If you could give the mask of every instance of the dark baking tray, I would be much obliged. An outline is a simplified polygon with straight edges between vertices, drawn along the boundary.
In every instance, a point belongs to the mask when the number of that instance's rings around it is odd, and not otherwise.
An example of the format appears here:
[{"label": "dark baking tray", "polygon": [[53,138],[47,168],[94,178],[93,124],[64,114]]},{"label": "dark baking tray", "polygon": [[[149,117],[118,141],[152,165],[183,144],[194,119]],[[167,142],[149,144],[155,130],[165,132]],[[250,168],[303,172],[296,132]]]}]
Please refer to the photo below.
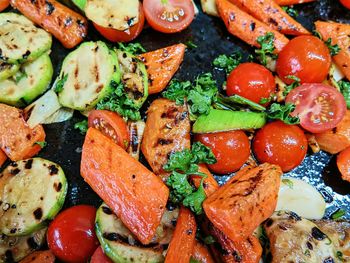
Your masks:
[{"label": "dark baking tray", "polygon": [[[228,33],[222,21],[218,18],[208,16],[201,12],[188,29],[180,33],[168,35],[156,32],[149,27],[145,28],[140,36],[136,41],[141,42],[148,51],[177,43],[191,41],[199,47],[187,50],[181,69],[176,73],[176,78],[183,80],[192,80],[199,74],[205,72],[213,72],[219,83],[223,83],[224,73],[213,68],[212,60],[220,54],[230,54],[235,51],[240,51],[247,55],[253,52],[252,48]],[[69,189],[64,208],[80,204],[90,204],[96,206],[101,205],[101,200],[84,181],[80,174],[81,148],[85,137],[73,128],[74,124],[84,118],[77,112],[71,120],[63,123],[47,125],[45,127],[48,145],[38,155],[55,162],[62,166],[68,179]],[[287,174],[289,176],[301,178],[315,186],[324,196],[328,204],[326,217],[328,217],[339,208],[346,210],[346,218],[350,219],[350,184],[341,179],[335,164],[335,158],[323,152],[314,155],[308,155],[303,164]],[[340,5],[338,0],[321,0],[313,3],[301,5],[294,7],[300,12],[297,18],[308,30],[313,30],[313,21],[320,19],[350,23],[350,12]],[[54,79],[59,71],[63,60],[69,51],[65,49],[55,40],[52,49],[51,56],[55,71]],[[87,40],[103,39],[91,26]],[[224,183],[230,176],[217,177],[220,183]],[[151,97],[144,107],[146,109],[152,99]],[[195,2],[200,10],[200,1]],[[141,161],[147,165],[142,156]]]}]

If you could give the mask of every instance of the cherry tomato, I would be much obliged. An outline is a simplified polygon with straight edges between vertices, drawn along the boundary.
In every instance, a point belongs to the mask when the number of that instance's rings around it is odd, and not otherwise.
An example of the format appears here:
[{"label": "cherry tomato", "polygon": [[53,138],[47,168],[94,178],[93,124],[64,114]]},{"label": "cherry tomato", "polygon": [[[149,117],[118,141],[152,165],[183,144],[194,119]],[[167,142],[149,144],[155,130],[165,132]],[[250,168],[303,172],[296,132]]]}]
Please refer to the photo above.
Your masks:
[{"label": "cherry tomato", "polygon": [[112,263],[112,260],[107,257],[104,253],[101,247],[101,246],[97,248],[92,257],[90,261],[90,263]]},{"label": "cherry tomato", "polygon": [[298,166],[306,156],[308,145],[307,139],[302,129],[295,125],[288,125],[280,121],[275,121],[266,125],[256,133],[252,145],[254,153],[260,163],[269,163],[279,165],[284,172],[286,172]]},{"label": "cherry tomato", "polygon": [[340,3],[347,8],[350,9],[350,0],[340,0]]},{"label": "cherry tomato", "polygon": [[0,12],[4,10],[9,6],[10,2],[9,0],[0,0]]},{"label": "cherry tomato", "polygon": [[302,83],[320,83],[326,79],[331,65],[331,56],[328,47],[319,38],[312,36],[298,36],[290,41],[279,54],[276,66],[278,75],[285,83],[290,84],[295,81],[287,77],[289,76],[295,76],[299,78]]},{"label": "cherry tomato", "polygon": [[117,113],[105,110],[94,110],[89,113],[88,120],[88,126],[93,127],[101,131],[105,135],[112,139],[118,145],[125,149],[129,146],[129,133],[127,125],[125,121]]},{"label": "cherry tomato", "polygon": [[173,33],[182,31],[190,25],[194,18],[194,7],[191,1],[192,0],[144,0],[143,3],[145,15],[147,21],[153,29],[165,33]]},{"label": "cherry tomato", "polygon": [[269,98],[271,94],[275,91],[276,83],[275,85],[275,80],[271,72],[261,65],[254,63],[243,63],[233,70],[228,77],[227,82],[227,89],[226,91],[228,96],[231,96],[235,94],[246,98],[256,103],[260,103],[262,98]]},{"label": "cherry tomato", "polygon": [[61,260],[68,263],[86,263],[99,245],[95,232],[94,222],[95,222],[96,209],[94,207],[86,205],[79,205],[67,209],[60,213],[51,223],[48,229],[47,238],[48,246],[55,256]]},{"label": "cherry tomato", "polygon": [[140,5],[140,11],[139,22],[126,31],[122,31],[111,28],[108,28],[100,26],[95,23],[93,23],[94,26],[102,36],[112,42],[128,42],[133,40],[140,34],[143,29],[145,20],[144,12],[142,6],[141,2]]},{"label": "cherry tomato", "polygon": [[303,84],[290,92],[286,99],[286,103],[292,103],[297,106],[291,115],[299,117],[301,126],[306,130],[315,133],[320,133],[333,128],[342,120],[345,115],[347,109],[345,100],[342,94],[333,87],[322,84]]},{"label": "cherry tomato", "polygon": [[250,145],[249,140],[246,134],[242,131],[227,131],[229,132],[224,132],[205,134],[196,135],[195,140],[198,141],[211,148],[217,160],[217,163],[208,166],[211,171],[218,174],[226,174],[234,172],[241,168],[242,165],[246,162],[250,155]]}]

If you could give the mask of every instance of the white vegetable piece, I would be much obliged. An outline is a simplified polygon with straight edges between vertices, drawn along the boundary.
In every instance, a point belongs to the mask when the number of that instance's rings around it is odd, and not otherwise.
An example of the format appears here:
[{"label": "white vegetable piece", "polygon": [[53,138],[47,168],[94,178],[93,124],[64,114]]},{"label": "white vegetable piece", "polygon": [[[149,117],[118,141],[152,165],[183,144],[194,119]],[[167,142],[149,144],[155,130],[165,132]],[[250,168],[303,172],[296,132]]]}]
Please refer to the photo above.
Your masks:
[{"label": "white vegetable piece", "polygon": [[201,4],[203,12],[208,14],[209,15],[215,16],[219,16],[215,1],[216,0],[201,0]]}]

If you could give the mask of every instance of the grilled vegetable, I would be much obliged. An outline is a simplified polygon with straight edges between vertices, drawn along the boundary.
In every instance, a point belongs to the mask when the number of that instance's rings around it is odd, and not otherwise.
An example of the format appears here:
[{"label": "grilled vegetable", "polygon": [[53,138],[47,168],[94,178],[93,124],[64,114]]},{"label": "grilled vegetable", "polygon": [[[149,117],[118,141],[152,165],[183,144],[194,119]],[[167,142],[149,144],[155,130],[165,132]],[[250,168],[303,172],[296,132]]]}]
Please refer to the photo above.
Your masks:
[{"label": "grilled vegetable", "polygon": [[37,97],[45,91],[50,83],[53,73],[53,67],[49,55],[44,54],[34,61],[28,62],[21,66],[20,70],[16,74],[10,78],[2,81],[0,81],[0,102],[16,106],[22,106],[30,103]]},{"label": "grilled vegetable", "polygon": [[201,263],[215,263],[215,262],[207,246],[197,240],[195,240],[195,244],[192,252],[192,256],[191,258]]},{"label": "grilled vegetable", "polygon": [[0,177],[0,196],[1,200],[0,225],[0,232],[9,236],[20,236],[27,235],[43,227],[45,220],[53,219],[62,207],[64,202],[67,190],[67,184],[65,176],[61,168],[55,163],[39,158],[34,158],[16,162],[9,165],[2,173]]},{"label": "grilled vegetable", "polygon": [[43,121],[43,124],[47,124],[58,123],[66,121],[72,118],[74,113],[74,109],[64,108],[63,107],[61,108],[53,114],[51,115]]},{"label": "grilled vegetable", "polygon": [[27,256],[27,257],[20,261],[20,263],[54,263],[55,261],[55,257],[51,251],[49,250],[45,250],[47,251],[37,251]]},{"label": "grilled vegetable", "polygon": [[3,164],[4,164],[7,159],[7,155],[1,150],[0,151],[0,168],[1,168]]},{"label": "grilled vegetable", "polygon": [[145,122],[143,121],[137,121],[135,122],[128,122],[128,126],[130,141],[127,151],[134,159],[139,160],[140,150],[145,128]]},{"label": "grilled vegetable", "polygon": [[38,249],[45,243],[45,239],[47,227],[42,229],[29,235],[18,237],[11,237],[4,235],[5,234],[0,235],[0,261],[5,263],[10,262],[17,262],[19,261],[34,251]]},{"label": "grilled vegetable", "polygon": [[[199,169],[198,171],[207,175],[203,182],[203,186],[206,196],[209,196],[217,190],[219,189],[219,185],[214,177],[208,169],[206,165],[205,164],[201,164],[199,165]],[[197,175],[192,175],[191,178],[191,180],[196,187],[197,188],[199,188],[201,184],[202,177]]]},{"label": "grilled vegetable", "polygon": [[21,65],[15,64],[9,64],[2,61],[0,61],[0,81],[2,81],[12,76],[19,70],[20,66]]},{"label": "grilled vegetable", "polygon": [[125,263],[134,262],[144,263],[149,262],[164,262],[163,252],[169,243],[175,227],[174,227],[178,214],[178,209],[172,210],[165,210],[165,211],[160,224],[157,229],[155,236],[153,237],[151,245],[143,246],[139,241],[135,239],[133,235],[126,227],[120,219],[112,211],[106,204],[102,204],[98,210],[96,216],[96,232],[102,247],[106,255],[112,259],[115,262]]},{"label": "grilled vegetable", "polygon": [[117,59],[115,52],[109,49],[105,43],[100,41],[96,42],[87,42],[83,44],[77,49],[69,54],[64,60],[60,74],[54,85],[54,89],[58,93],[59,101],[62,105],[66,107],[83,111],[94,107],[98,102],[101,99],[110,93],[113,85],[117,85],[120,80],[120,72]]},{"label": "grilled vegetable", "polygon": [[208,14],[209,15],[215,16],[219,17],[218,11],[216,5],[215,0],[201,0],[201,4],[203,12]]},{"label": "grilled vegetable", "polygon": [[[62,4],[54,0],[38,0],[34,1],[30,0],[11,0],[11,5],[17,9],[35,23],[39,25],[52,34],[67,48],[72,48],[79,44],[86,37],[88,24],[85,18]],[[23,43],[27,43],[25,40]]]}]

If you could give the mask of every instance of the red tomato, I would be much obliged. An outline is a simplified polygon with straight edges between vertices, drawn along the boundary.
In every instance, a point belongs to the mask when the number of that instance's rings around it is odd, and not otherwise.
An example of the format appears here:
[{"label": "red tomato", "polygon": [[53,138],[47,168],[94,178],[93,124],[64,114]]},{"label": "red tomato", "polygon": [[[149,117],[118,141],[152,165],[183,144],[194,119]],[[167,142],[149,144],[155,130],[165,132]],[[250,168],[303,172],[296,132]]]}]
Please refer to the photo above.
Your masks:
[{"label": "red tomato", "polygon": [[9,0],[0,0],[0,12],[4,10],[9,6],[10,2]]},{"label": "red tomato", "polygon": [[86,263],[99,245],[95,232],[94,222],[95,222],[96,209],[94,207],[86,205],[79,205],[67,209],[60,213],[51,223],[48,229],[47,238],[48,245],[50,249],[56,257],[65,262],[72,263]]},{"label": "red tomato", "polygon": [[291,115],[300,117],[300,125],[306,130],[315,133],[320,133],[334,128],[344,117],[347,109],[345,100],[342,94],[333,87],[322,84],[303,84],[290,92],[286,99],[286,103],[292,103],[297,106]]},{"label": "red tomato", "polygon": [[256,157],[260,163],[269,163],[279,165],[282,169],[285,172],[289,171],[300,164],[306,156],[308,145],[307,139],[302,129],[295,125],[288,125],[280,121],[272,122],[266,125],[257,132],[254,138],[252,147]]},{"label": "red tomato", "polygon": [[269,98],[270,96],[275,90],[276,85],[275,80],[271,72],[261,65],[254,63],[243,63],[233,70],[228,77],[227,82],[227,89],[226,91],[228,96],[231,96],[235,94],[246,98],[256,103],[260,103],[262,98]]},{"label": "red tomato", "polygon": [[145,20],[144,12],[142,6],[141,2],[140,5],[140,11],[139,22],[126,31],[122,31],[111,28],[108,28],[100,26],[94,23],[93,24],[100,34],[107,39],[112,42],[128,42],[133,40],[140,34],[143,29]]},{"label": "red tomato", "polygon": [[242,165],[246,162],[250,155],[250,145],[249,140],[246,134],[242,131],[227,131],[229,132],[224,132],[205,134],[196,135],[195,140],[198,141],[211,148],[217,160],[217,163],[208,166],[211,171],[218,174],[226,174],[234,172],[241,168]]},{"label": "red tomato", "polygon": [[190,25],[194,18],[194,7],[191,0],[144,0],[143,3],[145,15],[147,21],[153,29],[165,33],[173,33],[182,31]]},{"label": "red tomato", "polygon": [[340,3],[347,8],[350,9],[350,0],[340,0]]},{"label": "red tomato", "polygon": [[129,133],[127,125],[125,121],[117,113],[105,110],[94,110],[89,113],[88,120],[88,126],[93,127],[101,131],[105,135],[112,139],[118,145],[125,149],[129,146]]},{"label": "red tomato", "polygon": [[92,257],[90,261],[90,263],[113,263],[112,260],[107,257],[104,253],[101,247],[101,246],[97,248]]},{"label": "red tomato", "polygon": [[294,80],[287,78],[289,76],[297,76],[301,81],[301,83],[320,83],[326,79],[331,65],[331,56],[328,47],[319,38],[312,36],[298,36],[289,42],[278,55],[277,64],[277,72],[280,78],[287,84],[291,84]]}]

